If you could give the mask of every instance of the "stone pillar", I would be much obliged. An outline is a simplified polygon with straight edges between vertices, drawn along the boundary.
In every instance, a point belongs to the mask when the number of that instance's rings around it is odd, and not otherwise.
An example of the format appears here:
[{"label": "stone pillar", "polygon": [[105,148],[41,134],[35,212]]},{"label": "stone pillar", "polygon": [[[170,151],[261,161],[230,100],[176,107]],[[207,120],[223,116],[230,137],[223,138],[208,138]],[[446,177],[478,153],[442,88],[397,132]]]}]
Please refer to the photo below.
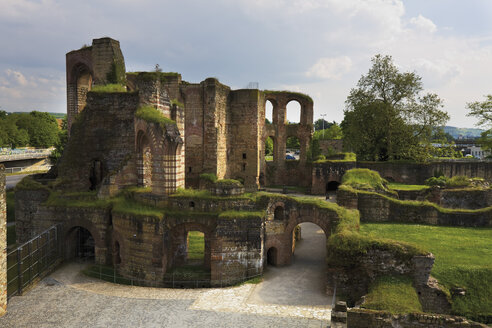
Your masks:
[{"label": "stone pillar", "polygon": [[0,165],[0,317],[6,313],[7,307],[7,232],[7,227],[6,204],[5,181],[5,169],[3,165]]}]

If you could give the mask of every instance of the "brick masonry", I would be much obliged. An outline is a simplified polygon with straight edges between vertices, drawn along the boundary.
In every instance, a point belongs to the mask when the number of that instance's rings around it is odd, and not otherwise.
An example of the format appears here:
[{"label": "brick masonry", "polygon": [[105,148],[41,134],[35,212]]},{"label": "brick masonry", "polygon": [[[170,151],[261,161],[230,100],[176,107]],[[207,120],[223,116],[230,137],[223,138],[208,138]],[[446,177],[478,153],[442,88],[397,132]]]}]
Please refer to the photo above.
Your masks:
[{"label": "brick masonry", "polygon": [[4,166],[0,164],[0,317],[6,313],[7,307],[7,227],[6,204],[6,199],[5,170]]}]

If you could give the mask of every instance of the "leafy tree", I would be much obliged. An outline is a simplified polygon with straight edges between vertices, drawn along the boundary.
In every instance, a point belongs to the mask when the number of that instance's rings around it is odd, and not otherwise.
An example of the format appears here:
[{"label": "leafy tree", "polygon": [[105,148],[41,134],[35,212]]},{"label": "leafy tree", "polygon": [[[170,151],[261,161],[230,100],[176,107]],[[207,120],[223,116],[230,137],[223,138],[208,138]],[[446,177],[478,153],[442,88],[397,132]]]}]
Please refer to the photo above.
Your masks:
[{"label": "leafy tree", "polygon": [[55,144],[54,146],[55,148],[51,153],[49,157],[50,160],[53,165],[56,165],[63,154],[64,150],[64,148],[68,140],[67,125],[66,116],[64,119],[63,117],[61,129],[58,134],[58,140]]},{"label": "leafy tree", "polygon": [[17,123],[18,127],[27,131],[29,135],[29,145],[33,147],[42,148],[47,148],[53,146],[58,140],[58,125],[56,119],[48,113],[35,111],[28,114],[20,114]]},{"label": "leafy tree", "polygon": [[332,123],[331,123],[323,119],[319,119],[314,122],[314,130],[317,131],[330,128],[333,124],[336,124],[334,120]]},{"label": "leafy tree", "polygon": [[286,148],[291,149],[300,149],[300,142],[298,138],[294,136],[290,136],[292,137],[288,137],[286,143]]},{"label": "leafy tree", "polygon": [[404,159],[424,160],[429,156],[426,149],[430,144],[432,132],[435,127],[444,125],[449,118],[448,114],[441,109],[442,101],[436,94],[419,95],[423,89],[421,79],[415,72],[407,72],[401,73],[394,64],[391,56],[376,55],[372,60],[372,65],[367,74],[362,76],[358,82],[357,87],[351,90],[346,102],[345,116],[341,125],[344,138],[344,144],[356,153],[359,160],[377,160],[382,161]]},{"label": "leafy tree", "polygon": [[341,127],[336,122],[332,122],[334,123],[331,123],[330,127],[323,130],[314,131],[313,138],[322,139],[342,139],[343,136]]},{"label": "leafy tree", "polygon": [[484,150],[492,150],[492,95],[487,95],[485,101],[480,102],[478,101],[467,104],[467,108],[471,111],[466,115],[473,116],[479,119],[478,125],[488,128],[487,130],[481,133],[481,136],[478,140]]}]

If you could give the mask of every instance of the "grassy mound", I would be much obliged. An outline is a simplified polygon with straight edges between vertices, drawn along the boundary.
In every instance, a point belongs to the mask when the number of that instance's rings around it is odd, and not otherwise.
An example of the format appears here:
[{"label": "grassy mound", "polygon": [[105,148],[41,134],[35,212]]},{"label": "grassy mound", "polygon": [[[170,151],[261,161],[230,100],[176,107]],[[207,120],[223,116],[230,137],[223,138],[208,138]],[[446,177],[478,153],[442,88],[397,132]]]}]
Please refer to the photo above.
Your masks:
[{"label": "grassy mound", "polygon": [[402,276],[384,276],[378,278],[371,286],[365,302],[362,307],[369,309],[387,311],[395,314],[408,313],[422,312],[422,308],[416,291],[412,284],[412,280],[410,277]]},{"label": "grassy mound", "polygon": [[361,225],[361,234],[372,237],[383,238],[391,238],[396,240],[418,244],[432,252],[436,258],[431,274],[446,288],[460,287],[465,288],[466,292],[465,296],[456,296],[452,298],[452,309],[455,314],[462,315],[475,320],[485,322],[492,319],[492,249],[491,245],[492,235],[492,228],[469,228],[400,224],[384,224],[366,223]]}]

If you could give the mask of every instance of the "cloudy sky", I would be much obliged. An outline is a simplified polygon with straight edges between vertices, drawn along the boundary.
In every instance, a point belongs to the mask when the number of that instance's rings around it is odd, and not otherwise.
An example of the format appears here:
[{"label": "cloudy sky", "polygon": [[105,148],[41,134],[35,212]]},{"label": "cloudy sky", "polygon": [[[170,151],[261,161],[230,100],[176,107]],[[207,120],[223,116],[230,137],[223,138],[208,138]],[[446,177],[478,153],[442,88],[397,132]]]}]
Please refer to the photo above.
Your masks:
[{"label": "cloudy sky", "polygon": [[422,77],[425,90],[436,93],[444,100],[445,108],[451,115],[450,126],[473,127],[477,120],[466,116],[466,103],[481,99],[492,90],[492,1],[486,0],[199,0],[0,0],[0,109],[10,111],[39,111],[66,112],[65,79],[65,53],[90,43],[93,38],[108,36],[120,40],[128,71],[152,70],[157,62],[164,70],[182,73],[184,81],[199,82],[208,77],[215,77],[233,88],[244,88],[251,82],[259,82],[260,89],[291,90],[310,94],[315,102],[315,120],[325,113],[327,120],[340,122],[343,118],[344,102],[350,90],[370,67],[370,60],[376,53],[392,55],[401,71],[414,71]]}]

